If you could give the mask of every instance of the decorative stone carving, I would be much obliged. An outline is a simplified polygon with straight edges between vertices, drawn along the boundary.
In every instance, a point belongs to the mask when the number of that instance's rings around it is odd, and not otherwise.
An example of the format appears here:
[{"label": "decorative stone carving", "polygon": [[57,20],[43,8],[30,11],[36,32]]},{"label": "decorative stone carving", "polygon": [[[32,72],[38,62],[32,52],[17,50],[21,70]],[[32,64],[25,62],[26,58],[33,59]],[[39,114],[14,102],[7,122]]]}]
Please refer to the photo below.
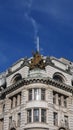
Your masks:
[{"label": "decorative stone carving", "polygon": [[16,128],[16,121],[13,120],[10,125],[10,130],[15,130]]},{"label": "decorative stone carving", "polygon": [[46,60],[46,65],[53,65],[55,64],[51,61],[50,57],[47,57]]},{"label": "decorative stone carving", "polygon": [[45,69],[45,64],[42,57],[39,52],[35,52],[37,53],[33,53],[33,58],[31,60],[30,66],[30,70],[34,69],[35,68]]},{"label": "decorative stone carving", "polygon": [[29,62],[27,58],[25,58],[23,64],[20,66],[28,66],[29,68]]}]

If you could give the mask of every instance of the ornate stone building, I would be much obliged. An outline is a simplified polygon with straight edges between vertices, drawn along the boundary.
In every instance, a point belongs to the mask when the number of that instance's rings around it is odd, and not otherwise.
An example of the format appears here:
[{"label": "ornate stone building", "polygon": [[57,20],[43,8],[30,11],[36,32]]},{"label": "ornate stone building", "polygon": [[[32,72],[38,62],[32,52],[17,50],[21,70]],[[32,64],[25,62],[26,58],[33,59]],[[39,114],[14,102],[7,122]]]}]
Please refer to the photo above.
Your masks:
[{"label": "ornate stone building", "polygon": [[1,74],[0,77],[0,130],[73,130],[73,75],[72,77],[73,71],[73,63],[67,60],[62,58],[58,59],[54,57],[49,57],[41,55],[37,52],[33,54],[33,57],[29,58],[25,58],[21,59],[11,66],[6,72]]}]

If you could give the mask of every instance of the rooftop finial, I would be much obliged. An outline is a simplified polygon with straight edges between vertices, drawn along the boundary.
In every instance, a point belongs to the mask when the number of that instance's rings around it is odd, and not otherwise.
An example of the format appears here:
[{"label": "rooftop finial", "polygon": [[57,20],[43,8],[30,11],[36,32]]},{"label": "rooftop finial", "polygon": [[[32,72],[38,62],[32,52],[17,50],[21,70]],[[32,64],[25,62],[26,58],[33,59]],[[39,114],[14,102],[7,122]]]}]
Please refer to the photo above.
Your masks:
[{"label": "rooftop finial", "polygon": [[40,51],[39,40],[39,36],[37,36],[37,51],[39,52]]}]

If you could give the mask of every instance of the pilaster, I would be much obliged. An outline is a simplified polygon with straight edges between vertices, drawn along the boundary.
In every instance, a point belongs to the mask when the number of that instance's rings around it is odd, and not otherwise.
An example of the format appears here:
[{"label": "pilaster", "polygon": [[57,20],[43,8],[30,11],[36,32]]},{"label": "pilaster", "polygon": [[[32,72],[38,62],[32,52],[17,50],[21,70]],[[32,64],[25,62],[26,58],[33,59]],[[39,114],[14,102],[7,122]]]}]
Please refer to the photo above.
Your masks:
[{"label": "pilaster", "polygon": [[54,130],[53,123],[53,90],[49,88],[48,88],[46,93],[47,95],[48,108],[47,113],[47,121],[49,130]]}]

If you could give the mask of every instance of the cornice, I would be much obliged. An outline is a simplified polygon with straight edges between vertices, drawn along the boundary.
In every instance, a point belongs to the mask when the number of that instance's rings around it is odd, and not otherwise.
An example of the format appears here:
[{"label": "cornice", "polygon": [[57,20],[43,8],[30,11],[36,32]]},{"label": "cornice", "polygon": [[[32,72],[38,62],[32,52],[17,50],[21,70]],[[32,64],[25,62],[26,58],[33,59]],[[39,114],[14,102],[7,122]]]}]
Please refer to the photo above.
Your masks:
[{"label": "cornice", "polygon": [[17,83],[10,86],[3,90],[2,91],[0,94],[1,99],[4,95],[5,95],[12,92],[13,91],[14,91],[19,88],[23,86],[23,85],[27,85],[36,83],[40,83],[48,85],[51,85],[55,87],[63,90],[68,92],[73,93],[73,87],[65,84],[63,83],[59,83],[61,82],[56,81],[53,79],[48,77],[48,78],[43,77],[45,78],[39,77],[41,78],[31,78],[23,79],[18,82]]}]

